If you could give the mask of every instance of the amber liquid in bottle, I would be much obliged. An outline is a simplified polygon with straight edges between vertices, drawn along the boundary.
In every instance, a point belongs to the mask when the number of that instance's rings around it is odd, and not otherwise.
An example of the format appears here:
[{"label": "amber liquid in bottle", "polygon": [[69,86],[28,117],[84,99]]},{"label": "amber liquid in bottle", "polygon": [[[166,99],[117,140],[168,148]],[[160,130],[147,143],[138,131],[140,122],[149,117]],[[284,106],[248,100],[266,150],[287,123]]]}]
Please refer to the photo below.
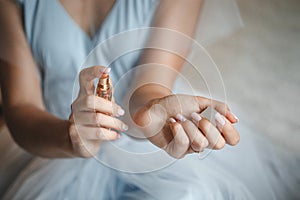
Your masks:
[{"label": "amber liquid in bottle", "polygon": [[99,79],[96,91],[96,95],[100,97],[104,98],[110,101],[111,101],[112,97],[112,93],[110,84],[109,75],[109,74],[104,73]]}]

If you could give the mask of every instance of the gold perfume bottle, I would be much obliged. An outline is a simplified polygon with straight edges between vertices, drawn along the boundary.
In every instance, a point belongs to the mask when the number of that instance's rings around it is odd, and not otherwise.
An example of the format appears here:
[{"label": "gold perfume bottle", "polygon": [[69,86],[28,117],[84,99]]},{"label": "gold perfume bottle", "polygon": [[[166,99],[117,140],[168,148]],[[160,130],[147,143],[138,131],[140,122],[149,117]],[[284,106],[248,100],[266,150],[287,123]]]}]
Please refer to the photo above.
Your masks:
[{"label": "gold perfume bottle", "polygon": [[110,84],[109,74],[107,73],[103,73],[99,79],[96,91],[96,95],[100,97],[104,98],[110,101],[111,101],[112,97],[111,85]]}]

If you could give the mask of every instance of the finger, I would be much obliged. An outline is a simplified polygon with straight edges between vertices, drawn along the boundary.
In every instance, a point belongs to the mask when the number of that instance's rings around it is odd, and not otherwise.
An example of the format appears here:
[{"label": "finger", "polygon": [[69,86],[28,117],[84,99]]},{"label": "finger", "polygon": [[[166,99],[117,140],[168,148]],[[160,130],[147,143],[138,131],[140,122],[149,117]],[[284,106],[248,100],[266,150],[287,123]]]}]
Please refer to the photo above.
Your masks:
[{"label": "finger", "polygon": [[80,112],[77,114],[73,114],[75,115],[75,119],[74,120],[76,124],[82,125],[95,126],[107,128],[112,128],[119,131],[124,131],[128,130],[128,126],[120,120],[111,116],[105,114],[92,112]]},{"label": "finger", "polygon": [[180,123],[179,122],[178,124],[174,118],[170,118],[170,125],[169,125],[174,138],[173,139],[165,148],[166,152],[173,157],[178,159],[184,157],[184,156],[189,148],[190,144],[190,143],[189,139]]},{"label": "finger", "polygon": [[210,121],[205,118],[201,116],[197,113],[192,113],[192,117],[191,115],[193,121],[198,127],[205,136],[207,139],[209,143],[209,148],[218,149],[222,149],[225,145],[226,143],[224,139],[219,131]]},{"label": "finger", "polygon": [[186,154],[199,153],[203,152],[205,149],[200,150],[202,151],[196,151],[192,149],[194,148],[190,147],[189,148],[186,153]]},{"label": "finger", "polygon": [[238,121],[238,119],[235,114],[232,113],[229,108],[227,104],[219,101],[214,100],[199,96],[196,96],[197,101],[199,104],[200,110],[203,110],[207,108],[207,107],[211,107],[224,116],[232,123],[237,123]]},{"label": "finger", "polygon": [[109,83],[111,88],[112,93],[114,93],[114,85],[111,79],[109,79]]},{"label": "finger", "polygon": [[97,120],[101,127],[110,128],[120,131],[124,131],[128,130],[128,126],[120,120],[116,118],[100,113],[97,113]]},{"label": "finger", "polygon": [[109,79],[112,93],[112,102],[115,102],[114,93],[114,87],[113,83],[111,79]]},{"label": "finger", "polygon": [[198,128],[198,127],[194,126],[196,125],[189,120],[188,120],[183,116],[181,114],[177,114],[176,117],[176,119],[180,121],[182,126],[185,131],[185,132],[189,138],[191,145],[190,145],[192,149],[196,152],[200,152],[201,151],[209,145],[208,141]]},{"label": "finger", "polygon": [[97,127],[93,127],[80,125],[75,125],[75,128],[78,135],[79,139],[84,141],[85,140],[115,140],[121,137],[120,136],[116,131],[115,131],[104,128]]},{"label": "finger", "polygon": [[235,145],[239,143],[240,137],[238,133],[229,120],[228,120],[223,116],[220,113],[216,113],[215,118],[216,121],[216,125],[218,129],[223,135],[227,143],[231,145]]},{"label": "finger", "polygon": [[94,94],[94,79],[97,78],[102,77],[100,76],[104,73],[109,73],[111,69],[111,68],[106,67],[102,66],[94,66],[92,67],[86,68],[81,71],[79,75],[80,90],[80,94],[83,95],[90,94]]},{"label": "finger", "polygon": [[199,151],[195,151],[192,147],[189,147],[189,148],[186,153],[186,154],[199,153]]},{"label": "finger", "polygon": [[99,112],[109,114],[115,116],[120,116],[124,115],[125,111],[118,105],[116,103],[94,95],[86,95],[76,100],[72,106],[73,111],[86,111]]}]

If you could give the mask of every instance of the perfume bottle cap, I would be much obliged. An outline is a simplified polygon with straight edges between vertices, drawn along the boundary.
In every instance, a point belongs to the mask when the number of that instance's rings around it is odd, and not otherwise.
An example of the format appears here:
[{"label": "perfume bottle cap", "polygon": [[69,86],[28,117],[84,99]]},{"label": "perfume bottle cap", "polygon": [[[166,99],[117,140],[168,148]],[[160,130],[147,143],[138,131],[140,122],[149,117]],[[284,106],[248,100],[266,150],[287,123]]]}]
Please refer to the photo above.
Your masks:
[{"label": "perfume bottle cap", "polygon": [[99,86],[101,90],[106,90],[110,88],[109,78],[109,74],[103,74],[99,79],[99,81],[98,86]]}]

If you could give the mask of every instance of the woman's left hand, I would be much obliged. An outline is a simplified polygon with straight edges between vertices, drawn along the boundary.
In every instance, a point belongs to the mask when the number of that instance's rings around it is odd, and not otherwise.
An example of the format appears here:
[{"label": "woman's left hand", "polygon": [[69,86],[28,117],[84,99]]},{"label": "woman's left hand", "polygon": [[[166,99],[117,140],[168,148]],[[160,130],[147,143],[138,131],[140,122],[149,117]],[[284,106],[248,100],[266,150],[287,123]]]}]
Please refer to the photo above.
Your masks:
[{"label": "woman's left hand", "polygon": [[[240,138],[238,133],[232,124],[238,121],[237,117],[231,112],[226,104],[221,102],[205,98],[205,97],[185,95],[170,95],[165,97],[152,100],[136,112],[133,117],[135,122],[140,128],[144,134],[152,143],[166,151],[170,156],[177,158],[181,158],[190,153],[203,151],[206,147],[214,149],[222,149],[226,143],[230,145],[236,145],[239,141]],[[215,116],[216,126],[207,119],[199,114],[209,107],[211,107],[218,112]]]}]

